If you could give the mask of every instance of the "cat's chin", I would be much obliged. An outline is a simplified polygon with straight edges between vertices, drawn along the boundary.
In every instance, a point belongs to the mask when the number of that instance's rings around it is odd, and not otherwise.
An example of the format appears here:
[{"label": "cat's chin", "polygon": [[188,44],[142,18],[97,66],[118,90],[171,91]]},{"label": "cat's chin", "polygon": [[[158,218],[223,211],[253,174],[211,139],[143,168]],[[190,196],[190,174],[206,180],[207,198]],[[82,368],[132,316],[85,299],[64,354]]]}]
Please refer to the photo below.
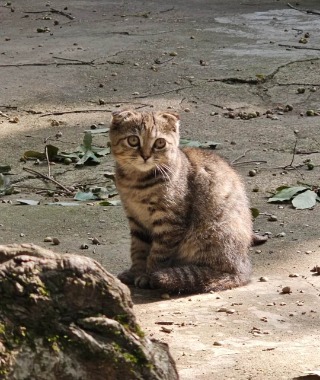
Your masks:
[{"label": "cat's chin", "polygon": [[135,166],[135,169],[138,171],[143,172],[145,172],[143,173],[148,172],[155,169],[155,166],[151,164],[143,164]]}]

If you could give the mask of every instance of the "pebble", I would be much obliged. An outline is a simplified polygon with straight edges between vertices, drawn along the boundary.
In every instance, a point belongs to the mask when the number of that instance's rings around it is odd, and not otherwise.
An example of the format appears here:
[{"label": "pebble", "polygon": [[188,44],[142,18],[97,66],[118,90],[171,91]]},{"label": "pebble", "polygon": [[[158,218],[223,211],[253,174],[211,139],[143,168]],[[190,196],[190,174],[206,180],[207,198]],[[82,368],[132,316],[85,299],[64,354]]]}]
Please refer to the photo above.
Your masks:
[{"label": "pebble", "polygon": [[53,240],[53,238],[48,236],[49,237],[45,237],[44,240],[44,242],[52,242]]},{"label": "pebble", "polygon": [[20,233],[20,237],[24,237],[26,235],[24,233]]},{"label": "pebble", "polygon": [[89,246],[86,244],[81,244],[80,249],[89,249]]},{"label": "pebble", "polygon": [[190,108],[185,108],[184,111],[186,112],[190,112]]},{"label": "pebble", "polygon": [[290,287],[288,286],[286,286],[282,288],[282,294],[288,294],[292,293],[292,291]]},{"label": "pebble", "polygon": [[286,233],[284,232],[280,232],[282,233],[279,233],[275,236],[278,237],[285,237],[286,235]]},{"label": "pebble", "polygon": [[60,240],[58,238],[54,237],[53,239],[52,237],[52,241],[53,245],[59,245],[60,244]]},{"label": "pebble", "polygon": [[166,300],[170,299],[170,295],[167,293],[165,293],[161,295],[162,300],[163,299],[168,299]]},{"label": "pebble", "polygon": [[98,239],[94,237],[93,239],[92,237],[92,244],[96,245],[100,245],[101,243]]},{"label": "pebble", "polygon": [[257,175],[257,174],[256,170],[252,169],[254,170],[249,170],[248,175],[251,177],[253,177]]},{"label": "pebble", "polygon": [[276,215],[271,215],[268,217],[268,221],[277,221],[278,219]]},{"label": "pebble", "polygon": [[278,305],[283,306],[287,305],[286,304],[285,302],[282,302]]},{"label": "pebble", "polygon": [[262,252],[262,250],[256,250],[255,253],[257,254],[261,254]]},{"label": "pebble", "polygon": [[135,93],[132,93],[132,95],[139,95],[141,93],[137,92],[133,92]]},{"label": "pebble", "polygon": [[261,282],[267,282],[270,280],[268,278],[263,276],[264,277],[260,277],[259,280]]},{"label": "pebble", "polygon": [[224,307],[220,308],[216,311],[221,312],[226,312],[228,314],[233,314],[237,311],[235,309],[231,309]]},{"label": "pebble", "polygon": [[310,250],[306,251],[305,250],[305,254],[311,254],[313,252]]},{"label": "pebble", "polygon": [[171,51],[169,55],[172,56],[176,56],[179,54],[177,52],[173,51],[172,53]]},{"label": "pebble", "polygon": [[299,277],[299,274],[295,273],[291,273],[290,275],[289,273],[289,277],[294,278]]},{"label": "pebble", "polygon": [[215,346],[222,346],[223,344],[223,343],[219,341],[216,341],[212,344]]}]

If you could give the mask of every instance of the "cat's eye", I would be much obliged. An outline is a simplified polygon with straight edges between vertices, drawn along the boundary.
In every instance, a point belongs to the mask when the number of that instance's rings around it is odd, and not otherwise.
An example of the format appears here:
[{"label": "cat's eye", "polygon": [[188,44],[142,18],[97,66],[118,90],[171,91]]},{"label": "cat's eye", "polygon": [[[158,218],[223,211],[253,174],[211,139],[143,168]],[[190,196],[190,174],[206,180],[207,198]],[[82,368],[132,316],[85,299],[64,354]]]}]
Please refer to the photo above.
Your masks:
[{"label": "cat's eye", "polygon": [[140,145],[140,141],[139,137],[135,135],[132,135],[127,138],[127,143],[128,141],[129,146],[134,147],[138,147]]},{"label": "cat's eye", "polygon": [[154,143],[154,148],[157,149],[163,149],[166,145],[166,140],[163,138],[158,138]]}]

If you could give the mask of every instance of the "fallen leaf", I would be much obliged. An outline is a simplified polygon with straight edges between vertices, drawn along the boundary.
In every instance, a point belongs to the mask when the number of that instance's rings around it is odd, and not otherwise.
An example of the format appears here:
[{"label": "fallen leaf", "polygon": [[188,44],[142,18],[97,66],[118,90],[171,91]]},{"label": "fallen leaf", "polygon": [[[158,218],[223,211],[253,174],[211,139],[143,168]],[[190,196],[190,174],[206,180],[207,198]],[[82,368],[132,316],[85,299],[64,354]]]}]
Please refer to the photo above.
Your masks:
[{"label": "fallen leaf", "polygon": [[311,190],[307,190],[302,193],[297,195],[292,201],[292,205],[297,209],[308,209],[314,207],[316,203],[317,194],[313,191]]},{"label": "fallen leaf", "polygon": [[16,201],[22,205],[26,205],[35,206],[40,204],[40,201],[31,200],[23,199],[19,199]]}]

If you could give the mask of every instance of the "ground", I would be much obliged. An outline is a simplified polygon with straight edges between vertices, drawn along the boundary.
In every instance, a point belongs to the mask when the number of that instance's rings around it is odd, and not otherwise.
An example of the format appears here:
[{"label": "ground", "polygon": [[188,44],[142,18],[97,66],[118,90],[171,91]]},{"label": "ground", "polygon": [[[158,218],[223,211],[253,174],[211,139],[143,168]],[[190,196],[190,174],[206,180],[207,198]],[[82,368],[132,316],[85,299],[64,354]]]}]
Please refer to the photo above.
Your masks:
[{"label": "ground", "polygon": [[[129,232],[121,206],[102,206],[95,202],[82,202],[76,207],[46,204],[54,200],[73,201],[61,193],[53,182],[45,182],[36,175],[22,169],[29,168],[48,175],[47,164],[20,160],[28,150],[44,151],[45,142],[58,146],[60,151],[72,152],[83,140],[83,132],[93,125],[103,128],[108,126],[111,110],[131,107],[144,110],[170,108],[180,113],[182,123],[181,132],[183,139],[220,142],[216,151],[230,161],[243,176],[252,206],[259,209],[260,214],[255,221],[255,230],[272,234],[267,244],[252,249],[253,276],[249,286],[220,293],[163,299],[159,293],[132,289],[135,311],[142,327],[150,336],[169,343],[182,379],[289,379],[320,368],[319,317],[320,277],[309,271],[320,263],[319,202],[313,209],[297,210],[289,204],[279,205],[266,202],[269,196],[279,186],[301,183],[319,186],[319,116],[307,116],[305,112],[319,109],[320,73],[320,11],[318,1],[307,0],[300,4],[277,1],[228,0],[221,2],[181,0],[177,1],[68,1],[54,0],[48,3],[19,0],[0,4],[0,84],[0,130],[1,146],[0,165],[11,165],[10,180],[21,193],[2,196],[0,219],[0,244],[30,242],[46,247],[52,246],[43,239],[48,236],[59,238],[58,251],[84,254],[97,259],[111,273],[116,274],[129,266]],[[51,166],[51,174],[63,186],[93,185],[104,186],[112,183],[103,175],[113,169],[112,158],[108,155],[101,158],[101,165],[78,168],[60,163]],[[94,144],[106,147],[107,133],[94,136]],[[40,206],[18,205],[17,199],[40,200]],[[246,120],[236,115],[240,112],[259,112],[259,116]],[[302,163],[308,158],[316,165],[311,171]],[[283,286],[290,286],[292,293],[282,294]],[[46,195],[49,188],[55,192],[53,198]],[[275,221],[268,221],[268,214],[276,215]],[[89,250],[80,250],[81,244],[88,244]],[[248,176],[249,170],[256,170],[256,176]],[[93,236],[102,244],[92,245]],[[59,131],[63,134],[59,139],[54,138]],[[267,118],[266,110],[274,112]]]}]

